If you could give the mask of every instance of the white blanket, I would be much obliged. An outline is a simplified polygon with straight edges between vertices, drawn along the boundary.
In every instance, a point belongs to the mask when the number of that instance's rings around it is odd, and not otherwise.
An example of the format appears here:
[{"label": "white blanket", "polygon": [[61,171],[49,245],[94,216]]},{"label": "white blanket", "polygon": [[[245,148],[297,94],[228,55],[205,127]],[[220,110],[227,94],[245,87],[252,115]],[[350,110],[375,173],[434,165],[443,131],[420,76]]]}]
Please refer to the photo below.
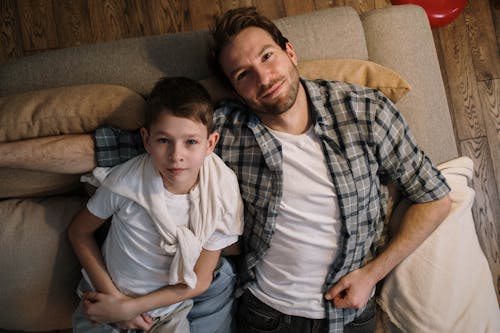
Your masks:
[{"label": "white blanket", "polygon": [[194,267],[202,249],[204,243],[216,229],[221,232],[228,235],[239,235],[242,231],[242,218],[227,220],[223,218],[227,210],[235,212],[242,204],[236,177],[220,158],[214,154],[209,155],[205,160],[200,172],[198,184],[199,191],[190,191],[191,206],[190,207],[189,226],[179,226],[171,220],[165,204],[165,190],[161,176],[154,167],[149,154],[143,154],[113,168],[97,168],[93,170],[93,175],[101,185],[106,187],[116,193],[135,201],[147,211],[153,221],[158,232],[162,238],[161,245],[167,253],[174,256],[169,272],[171,283],[185,283],[192,289],[196,284],[197,280]]},{"label": "white blanket", "polygon": [[420,333],[471,333],[496,333],[500,332],[500,312],[489,266],[479,244],[471,211],[475,193],[466,183],[472,178],[473,164],[469,158],[462,157],[440,165],[439,167],[451,188],[452,210],[444,221],[419,248],[394,269],[385,279],[378,302],[393,324],[403,332]]}]

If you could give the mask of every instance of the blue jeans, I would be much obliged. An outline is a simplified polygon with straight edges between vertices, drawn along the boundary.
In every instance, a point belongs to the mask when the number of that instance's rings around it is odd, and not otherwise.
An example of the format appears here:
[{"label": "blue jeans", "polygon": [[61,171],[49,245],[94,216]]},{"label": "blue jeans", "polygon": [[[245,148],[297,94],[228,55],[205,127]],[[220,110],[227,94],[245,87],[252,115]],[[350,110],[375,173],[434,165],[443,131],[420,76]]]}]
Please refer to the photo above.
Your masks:
[{"label": "blue jeans", "polygon": [[221,256],[221,263],[214,273],[214,278],[208,290],[193,299],[194,305],[188,316],[190,323],[190,333],[227,333],[236,332],[235,327],[234,316],[236,308],[234,293],[236,278],[235,270],[230,261]]},{"label": "blue jeans", "polygon": [[[287,315],[280,312],[260,301],[247,290],[244,293],[239,300],[237,317],[238,321],[238,333],[319,333],[328,332],[328,322],[324,319],[313,319]],[[352,322],[344,327],[344,333],[373,333],[375,330],[375,302],[372,298],[368,304],[365,311]]]}]

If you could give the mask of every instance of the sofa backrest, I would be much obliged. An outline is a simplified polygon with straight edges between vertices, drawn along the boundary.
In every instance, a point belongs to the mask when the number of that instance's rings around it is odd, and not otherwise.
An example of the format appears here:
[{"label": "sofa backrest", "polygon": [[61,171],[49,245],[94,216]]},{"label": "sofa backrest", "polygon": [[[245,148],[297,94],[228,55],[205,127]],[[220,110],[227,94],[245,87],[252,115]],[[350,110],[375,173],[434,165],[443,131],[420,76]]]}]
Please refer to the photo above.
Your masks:
[{"label": "sofa backrest", "polygon": [[[444,87],[431,31],[424,11],[419,6],[405,5],[371,11],[360,17],[352,7],[336,7],[291,17],[282,18],[275,21],[286,37],[293,43],[300,60],[332,58],[351,58],[374,61],[398,72],[410,83],[411,91],[396,104],[407,119],[419,144],[436,163],[446,161],[458,155]],[[204,30],[156,36],[133,38],[50,51],[15,60],[0,66],[0,96],[47,88],[75,85],[99,83],[121,85],[145,95],[159,78],[165,76],[187,76],[197,80],[207,79],[213,75],[207,63],[207,50],[208,32]]]}]

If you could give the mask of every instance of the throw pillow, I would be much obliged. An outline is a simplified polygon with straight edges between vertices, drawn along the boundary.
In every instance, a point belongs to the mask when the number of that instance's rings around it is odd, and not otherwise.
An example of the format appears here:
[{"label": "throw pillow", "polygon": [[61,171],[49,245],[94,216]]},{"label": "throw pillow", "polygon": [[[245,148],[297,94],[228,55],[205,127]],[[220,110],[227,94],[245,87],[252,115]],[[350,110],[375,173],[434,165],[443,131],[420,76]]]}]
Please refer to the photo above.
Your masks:
[{"label": "throw pillow", "polygon": [[53,135],[83,133],[92,131],[102,124],[108,124],[125,129],[132,129],[140,127],[143,122],[143,113],[145,105],[145,101],[139,94],[125,87],[111,85],[95,84],[47,89],[0,97],[0,142],[11,141]]},{"label": "throw pillow", "polygon": [[[452,201],[452,207],[447,217],[429,237],[411,254],[396,267],[384,280],[377,302],[393,324],[403,332],[426,332],[430,333],[453,332],[482,332],[487,333],[500,332],[500,314],[491,272],[486,258],[480,246],[476,232],[471,210],[474,200],[474,191],[468,185],[473,173],[473,161],[466,157],[461,157],[442,164],[438,166],[451,188],[450,197]],[[396,208],[392,217],[392,223],[398,224],[410,203],[404,199]]]},{"label": "throw pillow", "polygon": [[395,103],[401,99],[410,89],[408,82],[396,72],[391,69],[373,62],[369,61],[354,59],[319,59],[315,60],[305,60],[299,61],[298,68],[301,76],[311,79],[320,79],[342,81],[378,89],[384,93],[389,99]]}]

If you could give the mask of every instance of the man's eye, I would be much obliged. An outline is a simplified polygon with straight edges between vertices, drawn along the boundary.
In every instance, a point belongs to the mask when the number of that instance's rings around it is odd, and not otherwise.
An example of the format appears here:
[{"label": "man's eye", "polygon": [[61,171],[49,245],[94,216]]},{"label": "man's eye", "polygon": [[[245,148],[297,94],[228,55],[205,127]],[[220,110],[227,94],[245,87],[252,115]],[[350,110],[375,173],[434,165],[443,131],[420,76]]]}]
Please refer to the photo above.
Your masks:
[{"label": "man's eye", "polygon": [[163,143],[168,143],[169,141],[169,139],[167,138],[160,138],[159,137],[158,142]]},{"label": "man's eye", "polygon": [[194,145],[198,143],[198,141],[194,139],[191,139],[187,141],[187,144],[190,145]]},{"label": "man's eye", "polygon": [[236,77],[236,80],[240,80],[244,78],[247,74],[247,71],[243,71],[239,73],[238,73]]},{"label": "man's eye", "polygon": [[267,52],[263,55],[263,59],[264,61],[269,59],[274,54],[271,52]]}]

